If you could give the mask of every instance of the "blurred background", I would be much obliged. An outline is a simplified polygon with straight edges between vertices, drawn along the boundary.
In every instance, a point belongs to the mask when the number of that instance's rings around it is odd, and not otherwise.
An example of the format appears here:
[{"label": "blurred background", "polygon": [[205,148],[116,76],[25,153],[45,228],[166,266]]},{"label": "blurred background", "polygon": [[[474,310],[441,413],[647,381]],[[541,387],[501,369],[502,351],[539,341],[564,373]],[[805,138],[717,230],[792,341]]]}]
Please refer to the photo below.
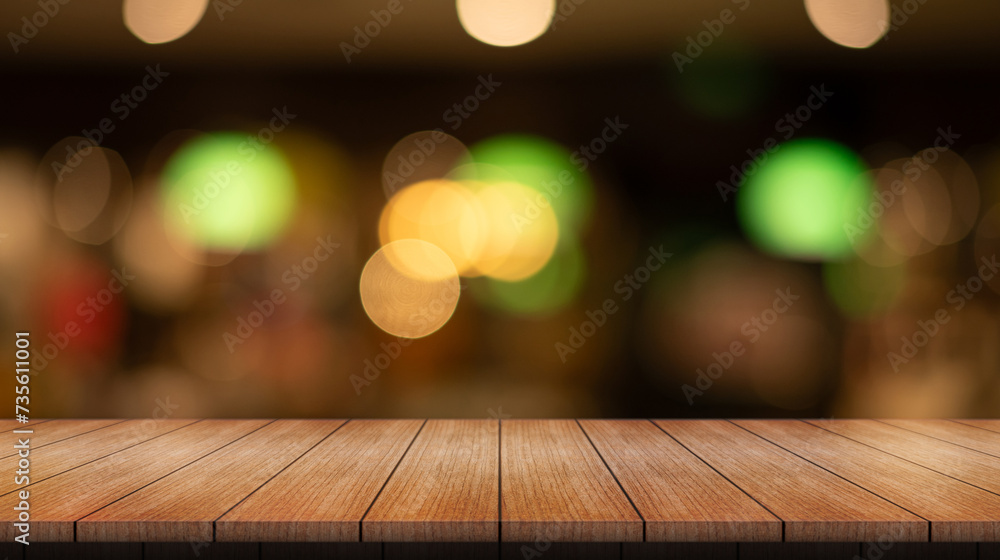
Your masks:
[{"label": "blurred background", "polygon": [[704,1],[510,0],[300,0],[6,0],[0,7],[3,119],[0,125],[0,327],[9,336],[28,329],[32,342],[32,417],[168,416],[282,417],[785,417],[991,417],[1000,409],[1000,72],[1000,8],[993,0],[716,0]]}]

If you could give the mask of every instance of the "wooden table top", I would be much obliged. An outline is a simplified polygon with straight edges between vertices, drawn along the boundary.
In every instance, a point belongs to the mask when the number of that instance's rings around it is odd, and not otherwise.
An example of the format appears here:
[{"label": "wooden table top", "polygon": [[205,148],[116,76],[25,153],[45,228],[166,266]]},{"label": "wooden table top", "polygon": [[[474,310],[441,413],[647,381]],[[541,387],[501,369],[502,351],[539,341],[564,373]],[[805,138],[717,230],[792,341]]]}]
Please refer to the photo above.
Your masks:
[{"label": "wooden table top", "polygon": [[[115,420],[47,420],[24,425],[0,420],[8,444],[0,451],[1,537],[10,543],[19,490],[30,490],[31,542],[783,542],[1000,542],[1000,420],[422,420],[312,420],[121,419]],[[30,437],[30,486],[15,486],[14,477],[19,458],[13,446],[16,438]],[[31,435],[12,434],[13,428],[34,430]]]}]

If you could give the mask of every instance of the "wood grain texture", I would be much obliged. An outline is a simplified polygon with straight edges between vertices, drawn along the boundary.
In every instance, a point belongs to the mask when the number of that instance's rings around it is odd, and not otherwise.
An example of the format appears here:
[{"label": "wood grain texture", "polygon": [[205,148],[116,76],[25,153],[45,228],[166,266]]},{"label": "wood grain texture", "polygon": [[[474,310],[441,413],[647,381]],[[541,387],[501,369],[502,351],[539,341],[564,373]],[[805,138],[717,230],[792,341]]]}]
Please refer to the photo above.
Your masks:
[{"label": "wood grain texture", "polygon": [[931,522],[931,540],[941,542],[1000,541],[1000,497],[947,476],[797,420],[779,421],[751,421],[733,421],[756,434],[842,477]]},{"label": "wood grain texture", "polygon": [[[68,542],[73,540],[75,521],[127,495],[245,435],[267,423],[263,420],[203,420],[78,467],[29,486],[31,511],[31,539],[35,542]],[[0,496],[0,539],[13,540],[14,507],[17,503],[17,492]]]},{"label": "wood grain texture", "polygon": [[351,420],[235,507],[216,522],[216,537],[217,541],[316,542],[359,541],[361,520],[423,424],[422,420]]},{"label": "wood grain texture", "polygon": [[880,421],[901,428],[982,452],[1000,458],[1000,433],[990,431],[948,420],[891,420],[885,419]]},{"label": "wood grain texture", "polygon": [[951,421],[958,423],[964,424],[982,429],[1000,433],[1000,420],[988,419],[957,419]]},{"label": "wood grain texture", "polygon": [[809,423],[904,459],[974,485],[1000,495],[1000,458],[995,457],[927,436],[915,433],[874,420],[838,420],[820,421],[810,420]]},{"label": "wood grain texture", "polygon": [[646,524],[646,542],[675,541],[693,542],[706,541],[729,542],[781,541],[781,521],[648,420],[581,420],[580,424],[632,500]]},{"label": "wood grain texture", "polygon": [[727,421],[721,420],[691,421],[673,421],[657,420],[657,424],[694,453],[709,463],[723,475],[784,521],[785,526],[784,541],[837,542],[874,540],[885,535],[893,535],[900,541],[927,541],[928,525],[926,521],[794,455]]},{"label": "wood grain texture", "polygon": [[501,486],[502,540],[506,542],[565,541],[587,542],[604,541],[630,542],[642,540],[643,532],[642,520],[577,423],[572,420],[501,420]]},{"label": "wood grain texture", "polygon": [[3,448],[1,457],[8,457],[16,455],[15,451],[10,451],[14,442],[19,439],[30,438],[31,449],[33,450],[47,446],[60,441],[101,429],[105,427],[124,422],[124,420],[117,419],[113,420],[55,420],[37,424],[28,425],[25,429],[32,430],[33,434],[14,434],[12,430],[8,436],[12,444]]},{"label": "wood grain texture", "polygon": [[[154,426],[142,429],[139,421],[127,421],[89,432],[57,442],[36,450],[32,438],[30,482],[34,484],[87,463],[119,452],[133,441],[137,443],[158,437],[196,422],[194,419],[179,420],[161,420]],[[22,488],[15,484],[15,477],[0,477],[0,495],[16,491]],[[15,472],[19,457],[15,456],[0,459],[0,472]],[[53,421],[42,425],[69,422],[74,421]]]},{"label": "wood grain texture", "polygon": [[491,420],[429,420],[394,473],[362,522],[362,541],[435,541],[440,542],[497,541],[499,537],[498,497],[499,493],[499,422]]},{"label": "wood grain texture", "polygon": [[204,542],[213,540],[213,522],[342,424],[344,420],[279,420],[263,427],[219,450],[77,521],[77,542]]}]

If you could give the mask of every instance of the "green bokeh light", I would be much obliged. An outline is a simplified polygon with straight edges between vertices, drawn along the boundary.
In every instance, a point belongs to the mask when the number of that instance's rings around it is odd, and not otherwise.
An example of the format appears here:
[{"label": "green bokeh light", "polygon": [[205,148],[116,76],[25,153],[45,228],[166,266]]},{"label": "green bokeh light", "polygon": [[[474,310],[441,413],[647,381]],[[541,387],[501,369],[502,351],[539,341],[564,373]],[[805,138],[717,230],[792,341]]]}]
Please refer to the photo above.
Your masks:
[{"label": "green bokeh light", "polygon": [[519,134],[510,134],[493,137],[478,143],[470,148],[472,162],[494,166],[496,176],[490,176],[489,167],[479,167],[480,174],[476,179],[488,181],[495,180],[500,181],[512,179],[545,195],[550,202],[559,222],[561,231],[578,231],[585,225],[593,203],[593,188],[586,171],[581,171],[570,152],[556,143],[535,136]]},{"label": "green bokeh light", "polygon": [[582,250],[576,241],[564,240],[545,266],[529,278],[518,282],[507,282],[490,278],[482,278],[472,283],[472,293],[477,300],[493,308],[513,314],[522,315],[544,316],[559,310],[574,300],[582,287],[585,274],[585,258]]},{"label": "green bokeh light", "polygon": [[837,260],[853,254],[852,244],[845,230],[845,224],[854,223],[858,210],[869,202],[873,191],[872,186],[862,175],[866,168],[854,153],[842,145],[826,140],[809,139],[794,141],[781,145],[762,162],[758,161],[740,187],[736,197],[738,215],[748,237],[763,250],[781,256],[805,260]]},{"label": "green bokeh light", "polygon": [[232,252],[263,247],[276,238],[288,223],[294,210],[297,196],[293,172],[277,147],[253,142],[246,135],[228,132],[198,137],[185,145],[173,155],[164,170],[161,185],[168,228],[206,249]]}]

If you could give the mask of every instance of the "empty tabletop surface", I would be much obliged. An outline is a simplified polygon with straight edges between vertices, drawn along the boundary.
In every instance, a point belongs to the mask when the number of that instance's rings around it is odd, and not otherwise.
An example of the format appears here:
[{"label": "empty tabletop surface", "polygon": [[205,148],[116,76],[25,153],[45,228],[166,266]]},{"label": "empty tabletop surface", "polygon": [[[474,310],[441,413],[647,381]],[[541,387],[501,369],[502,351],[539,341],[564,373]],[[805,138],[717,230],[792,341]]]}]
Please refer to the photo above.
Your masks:
[{"label": "empty tabletop surface", "polygon": [[0,458],[11,474],[18,469],[17,446],[30,448],[30,477],[16,482],[13,475],[0,484],[2,532],[9,542],[17,535],[15,507],[28,492],[32,542],[812,542],[999,542],[1000,530],[1000,422],[985,420],[859,420],[337,419],[257,419],[61,420],[0,424],[10,443]]}]

